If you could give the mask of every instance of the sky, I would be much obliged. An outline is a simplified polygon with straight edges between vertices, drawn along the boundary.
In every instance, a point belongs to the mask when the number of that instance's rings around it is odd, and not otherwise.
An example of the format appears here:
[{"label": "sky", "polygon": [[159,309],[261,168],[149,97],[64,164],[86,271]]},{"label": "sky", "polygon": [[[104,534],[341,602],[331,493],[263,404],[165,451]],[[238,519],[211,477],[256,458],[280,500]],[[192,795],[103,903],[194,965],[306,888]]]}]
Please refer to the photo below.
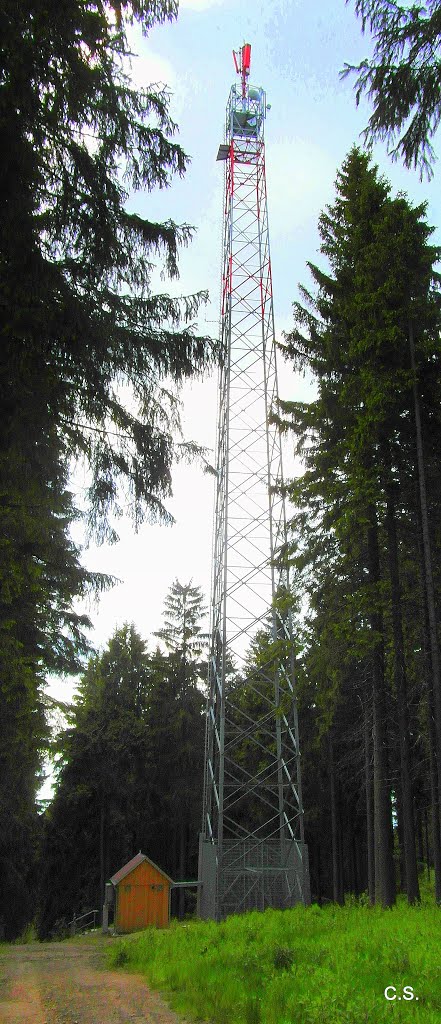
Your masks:
[{"label": "sky", "polygon": [[[133,82],[139,86],[161,81],[171,89],[170,112],[180,131],[176,138],[192,159],[186,175],[166,190],[131,197],[130,208],[153,220],[168,219],[195,226],[194,241],[180,256],[180,281],[168,290],[182,295],[208,288],[210,300],[200,319],[200,330],[216,337],[218,330],[223,198],[223,165],[216,162],[217,147],[223,139],[225,109],[231,84],[236,79],[231,51],[251,42],[251,84],[264,87],[271,108],[265,127],[269,223],[271,245],[276,333],[278,337],[292,326],[292,304],[298,297],[298,282],[310,285],[306,261],[320,262],[317,223],[320,212],[333,198],[337,170],[367,123],[370,108],[365,101],[356,107],[352,80],[341,81],[338,74],[345,62],[356,63],[370,52],[371,40],[363,36],[351,2],[334,0],[181,0],[178,21],[153,28],[146,40],[138,29],[131,32]],[[129,520],[116,523],[120,540],[115,546],[89,547],[82,557],[89,568],[110,573],[122,581],[95,604],[87,602],[79,607],[90,615],[94,625],[89,638],[95,649],[103,649],[116,627],[131,621],[146,640],[161,624],[164,599],[174,579],[200,586],[209,604],[213,514],[213,478],[203,474],[199,466],[179,466],[175,469],[169,509],[176,521],[172,527],[145,525],[135,534]],[[216,376],[184,386],[182,393],[184,435],[213,451],[215,444],[217,382]],[[441,223],[437,168],[431,184],[390,161],[384,146],[376,147],[373,158],[396,191],[404,191],[415,204],[428,200],[428,223]],[[307,398],[310,385],[284,365],[279,367],[280,396],[287,399]],[[65,701],[71,697],[74,682],[53,680],[48,690]],[[87,482],[78,470],[73,483],[78,495]],[[290,451],[285,452],[287,465],[294,470]],[[438,231],[433,240],[441,241]]]}]

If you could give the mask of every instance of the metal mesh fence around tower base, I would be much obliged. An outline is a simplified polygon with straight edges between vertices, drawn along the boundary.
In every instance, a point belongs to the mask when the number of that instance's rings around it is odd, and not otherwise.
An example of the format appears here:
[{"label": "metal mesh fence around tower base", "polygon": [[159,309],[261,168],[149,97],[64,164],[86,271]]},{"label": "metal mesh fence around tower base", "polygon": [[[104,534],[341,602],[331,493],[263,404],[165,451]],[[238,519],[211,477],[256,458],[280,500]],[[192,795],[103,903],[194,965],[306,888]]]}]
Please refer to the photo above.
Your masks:
[{"label": "metal mesh fence around tower base", "polygon": [[279,838],[274,840],[268,839],[260,842],[250,839],[227,841],[223,842],[222,861],[218,877],[218,896],[219,916],[223,918],[233,913],[255,910],[263,911],[268,908],[285,909],[304,900],[305,886],[303,876],[305,869],[304,853],[301,849],[301,844],[293,842],[286,842],[282,845]]}]

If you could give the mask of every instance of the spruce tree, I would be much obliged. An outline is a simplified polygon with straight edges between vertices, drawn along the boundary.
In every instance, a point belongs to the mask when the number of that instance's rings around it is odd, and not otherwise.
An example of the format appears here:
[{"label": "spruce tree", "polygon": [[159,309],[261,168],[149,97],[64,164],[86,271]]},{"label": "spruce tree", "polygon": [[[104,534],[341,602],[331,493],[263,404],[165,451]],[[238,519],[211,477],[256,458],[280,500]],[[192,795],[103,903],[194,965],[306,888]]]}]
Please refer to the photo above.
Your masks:
[{"label": "spruce tree", "polygon": [[[141,849],[177,881],[197,876],[197,839],[201,817],[205,700],[201,684],[201,674],[199,618],[195,608],[193,622],[195,649],[192,645],[193,632],[185,630],[187,653],[183,663],[182,649],[150,653],[132,623],[116,629],[103,652],[90,658],[66,727],[57,741],[57,781],[55,795],[44,816],[38,920],[40,938],[48,938],[64,928],[74,913],[102,907],[104,886],[109,877]],[[202,603],[199,588],[193,588],[199,611]],[[184,896],[181,892],[180,909],[184,910]]]},{"label": "spruce tree", "polygon": [[[86,457],[91,473],[89,493],[91,521],[102,534],[110,526],[105,513],[119,508],[119,485],[125,488],[127,505],[138,523],[143,514],[166,516],[163,499],[170,491],[170,468],[175,450],[174,431],[179,415],[168,381],[179,382],[206,367],[212,350],[207,338],[197,336],[192,323],[202,296],[175,299],[152,292],[150,280],[154,263],[159,261],[166,275],[177,277],[178,247],[191,239],[190,226],[153,222],[128,209],[127,202],[137,192],[169,187],[174,174],[183,175],[189,159],[173,137],[177,129],[168,112],[169,96],[166,89],[134,90],[127,76],[129,53],[127,27],[138,20],[144,31],[176,15],[178,5],[170,0],[106,5],[99,0],[85,5],[75,0],[63,4],[34,2],[26,5],[3,4],[0,134],[4,156],[0,173],[1,192],[7,198],[0,233],[2,306],[1,393],[6,445],[17,401],[29,407],[28,420],[40,393],[44,398],[47,420],[64,441],[65,453]],[[44,427],[36,416],[35,441]]]},{"label": "spruce tree", "polygon": [[[0,186],[3,202],[0,236],[0,407],[0,512],[2,531],[0,578],[0,656],[5,667],[0,682],[4,718],[0,754],[4,786],[0,790],[0,819],[9,820],[9,781],[14,771],[17,779],[17,840],[32,831],[23,822],[35,813],[34,798],[44,734],[41,688],[45,673],[75,671],[85,650],[82,620],[73,612],[72,599],[106,582],[83,571],[68,530],[77,513],[67,490],[68,475],[75,459],[85,460],[89,475],[85,514],[89,528],[101,539],[115,539],[115,518],[124,511],[137,526],[145,518],[170,521],[165,502],[171,491],[172,459],[189,450],[179,435],[179,385],[208,366],[214,353],[211,341],[198,335],[194,321],[204,294],[178,298],[152,291],[151,276],[156,265],[166,279],[178,277],[178,249],[190,241],[192,229],[169,218],[162,224],[135,211],[136,194],[169,187],[175,175],[182,176],[189,162],[170,116],[167,88],[134,89],[130,81],[128,27],[137,21],[146,35],[154,26],[177,17],[175,0],[137,0],[106,4],[102,0],[17,3],[5,0],[0,13],[2,72],[0,87]],[[3,906],[14,904],[13,889],[1,894]],[[23,860],[32,860],[29,843]],[[3,861],[3,879],[11,877]],[[7,864],[14,864],[8,845]]]},{"label": "spruce tree", "polygon": [[[392,493],[399,487],[401,509],[405,504],[408,521],[418,512],[408,488],[408,478],[415,475],[415,424],[412,393],[413,375],[408,342],[409,316],[418,310],[418,349],[419,385],[424,396],[427,418],[434,390],[439,383],[439,286],[434,267],[439,252],[429,244],[431,230],[424,221],[424,207],[414,208],[402,197],[391,199],[389,187],[359,150],[352,150],[338,175],[336,201],[320,216],[321,251],[329,260],[330,272],[309,264],[316,287],[315,294],[302,290],[306,305],[295,304],[297,328],[287,339],[287,348],[298,364],[312,370],[317,382],[319,398],[308,406],[286,404],[306,460],[307,474],[292,487],[292,495],[304,508],[308,522],[303,533],[310,559],[320,546],[337,550],[336,570],[341,580],[352,562],[344,604],[340,613],[350,646],[369,659],[372,690],[376,872],[376,898],[386,906],[394,900],[391,817],[391,743],[395,723],[391,715],[392,697],[399,705],[402,812],[406,820],[405,830],[407,890],[410,901],[418,898],[409,757],[409,709],[400,639],[403,622],[400,593],[402,567],[396,568],[397,553],[394,529],[402,533],[403,516]],[[390,678],[386,658],[391,607],[393,620],[394,680]],[[359,588],[354,590],[354,569]],[[419,587],[425,574],[420,570]]]},{"label": "spruce tree", "polygon": [[81,565],[79,553],[70,535],[70,527],[77,516],[60,457],[59,444],[54,431],[47,431],[36,445],[32,425],[23,417],[17,416],[8,455],[0,456],[2,488],[0,500],[0,694],[0,896],[5,936],[15,939],[34,912],[35,902],[33,894],[37,865],[39,826],[35,796],[41,783],[42,760],[50,741],[45,715],[45,676],[47,672],[76,672],[82,667],[82,657],[87,649],[85,634],[89,619],[73,610],[73,599],[105,586],[109,579],[89,572]]},{"label": "spruce tree", "polygon": [[374,39],[373,59],[365,59],[357,66],[346,64],[341,74],[345,77],[352,72],[357,74],[355,87],[357,104],[364,93],[373,104],[373,110],[365,134],[367,142],[386,141],[393,158],[401,157],[406,167],[416,166],[431,178],[436,157],[431,141],[439,125],[441,114],[441,75],[439,57],[441,38],[441,0],[428,0],[423,4],[404,4],[389,0],[354,0],[355,11],[361,20],[363,33],[369,27]]},{"label": "spruce tree", "polygon": [[200,656],[207,640],[207,634],[202,632],[202,621],[205,611],[202,592],[200,587],[191,585],[191,581],[186,585],[181,584],[177,578],[172,585],[165,599],[164,606],[165,619],[162,627],[154,635],[163,641],[168,651],[172,654],[178,655],[184,662],[193,661]]},{"label": "spruce tree", "polygon": [[77,913],[102,907],[105,883],[111,875],[145,845],[150,807],[150,774],[152,766],[147,721],[152,671],[145,644],[133,626],[127,624],[116,630],[102,654],[90,658],[70,714],[70,721],[57,740],[57,784],[54,798],[45,815],[38,920],[40,937],[47,938]]},{"label": "spruce tree", "polygon": [[[164,642],[169,654],[158,662],[158,680],[163,680],[155,699],[155,718],[165,716],[161,728],[163,736],[164,750],[158,751],[158,757],[163,760],[165,755],[168,763],[163,769],[167,795],[168,820],[166,827],[173,830],[173,871],[184,881],[190,864],[196,865],[195,839],[200,823],[203,771],[204,695],[207,672],[207,660],[202,657],[208,638],[202,627],[205,611],[201,589],[190,582],[184,586],[176,578],[164,602],[164,625],[154,635]],[[182,890],[179,894],[179,916],[184,914],[185,898]],[[171,694],[174,700],[170,705]]]}]

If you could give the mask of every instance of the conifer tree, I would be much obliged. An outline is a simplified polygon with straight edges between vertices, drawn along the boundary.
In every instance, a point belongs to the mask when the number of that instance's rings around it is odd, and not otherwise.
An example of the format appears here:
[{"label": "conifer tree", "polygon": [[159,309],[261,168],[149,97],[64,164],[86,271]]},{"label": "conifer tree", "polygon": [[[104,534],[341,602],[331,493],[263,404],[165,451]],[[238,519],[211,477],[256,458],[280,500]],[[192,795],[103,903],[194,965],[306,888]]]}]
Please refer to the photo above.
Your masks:
[{"label": "conifer tree", "polygon": [[441,77],[439,57],[441,38],[441,0],[427,0],[422,4],[405,4],[389,0],[354,0],[355,11],[361,20],[363,33],[369,27],[374,39],[373,59],[365,59],[357,66],[346,64],[342,73],[343,78],[355,71],[357,78],[355,86],[357,105],[364,92],[373,103],[373,111],[364,136],[370,142],[386,140],[393,158],[401,157],[406,167],[418,166],[422,175],[432,176],[435,153],[431,141],[439,125],[441,114]]},{"label": "conifer tree", "polygon": [[[433,267],[439,252],[428,243],[431,231],[424,220],[424,207],[412,208],[403,197],[391,200],[389,187],[359,150],[352,150],[338,175],[336,201],[320,216],[321,252],[329,259],[330,273],[309,264],[316,287],[315,294],[302,290],[306,305],[295,304],[297,328],[287,339],[287,349],[299,365],[310,368],[318,383],[318,399],[309,406],[284,404],[285,412],[290,412],[306,459],[307,473],[292,488],[292,497],[302,505],[309,520],[302,537],[308,554],[299,557],[312,559],[320,546],[336,550],[336,572],[342,581],[349,568],[347,588],[339,613],[350,647],[369,660],[373,707],[374,802],[376,898],[386,906],[394,900],[394,876],[392,855],[390,746],[393,723],[390,712],[392,697],[399,705],[401,797],[406,853],[406,881],[409,900],[418,899],[409,756],[409,712],[401,639],[403,620],[400,594],[401,576],[394,530],[403,530],[403,516],[392,496],[396,487],[409,522],[418,514],[414,493],[409,494],[408,481],[415,473],[415,424],[412,395],[413,374],[408,343],[408,327],[411,305],[418,306],[418,362],[419,384],[428,417],[434,388],[439,386],[439,284]],[[385,643],[392,608],[395,680],[388,675]],[[434,833],[440,827],[434,817]]]},{"label": "conifer tree", "polygon": [[[40,938],[47,938],[61,930],[75,913],[102,907],[105,881],[140,849],[178,881],[194,876],[197,871],[197,840],[201,815],[204,739],[204,697],[201,684],[201,633],[202,597],[198,587],[180,588],[189,597],[193,625],[179,632],[186,642],[185,662],[179,644],[166,655],[157,650],[150,654],[133,625],[126,624],[116,630],[103,652],[90,658],[79,688],[67,728],[59,735],[56,795],[45,813],[41,866],[38,923]],[[184,910],[184,893],[179,902]]]},{"label": "conifer tree", "polygon": [[[73,613],[72,599],[106,582],[83,571],[68,528],[77,514],[67,490],[68,473],[75,459],[85,460],[89,475],[86,516],[89,527],[100,539],[115,539],[115,517],[126,512],[137,526],[143,519],[170,520],[164,503],[171,490],[172,459],[195,450],[179,436],[178,390],[182,381],[209,365],[214,349],[209,339],[198,335],[194,321],[204,294],[178,298],[152,291],[151,276],[155,264],[169,279],[178,277],[178,250],[190,241],[192,229],[169,218],[162,224],[135,211],[135,194],[169,187],[175,175],[183,175],[189,159],[176,141],[167,88],[134,89],[130,81],[128,27],[136,21],[145,33],[178,14],[175,0],[123,0],[117,3],[41,0],[20,4],[5,0],[0,15],[2,70],[0,85],[0,185],[3,201],[0,235],[0,406],[0,506],[2,545],[0,572],[0,657],[5,666],[0,682],[4,716],[0,757],[5,788],[0,788],[0,820],[9,818],[8,781],[14,771],[23,782],[16,800],[17,815],[31,815],[44,730],[40,694],[46,671],[75,671],[85,646],[81,620]],[[31,831],[17,820],[17,837]],[[3,906],[15,901],[1,893]],[[29,844],[24,860],[32,859]]]},{"label": "conifer tree", "polygon": [[[36,1],[27,5],[3,4],[2,43],[3,65],[0,134],[4,156],[0,173],[1,192],[7,199],[0,232],[3,338],[1,353],[1,394],[6,440],[17,401],[32,411],[34,399],[27,382],[44,396],[47,420],[62,438],[67,453],[86,457],[92,475],[89,491],[91,521],[101,533],[110,527],[105,513],[119,508],[119,484],[126,487],[127,506],[139,523],[141,515],[166,516],[162,500],[170,492],[170,468],[175,448],[173,434],[178,420],[177,405],[167,381],[179,382],[208,365],[211,351],[208,339],[197,336],[192,323],[202,295],[179,299],[153,294],[150,282],[154,261],[159,259],[167,276],[178,276],[178,247],[191,239],[191,228],[173,222],[155,223],[126,208],[130,194],[169,186],[174,175],[183,175],[189,159],[173,138],[177,129],[169,114],[167,89],[134,90],[127,76],[129,49],[127,27],[138,20],[146,34],[154,24],[176,17],[177,4],[170,0],[154,3],[144,0],[107,5],[98,0],[85,5],[74,0],[64,4]],[[46,426],[36,419],[35,434]]]},{"label": "conifer tree", "polygon": [[154,634],[163,641],[168,651],[181,657],[183,661],[193,661],[199,657],[207,641],[207,634],[202,632],[202,620],[205,613],[201,588],[192,586],[190,581],[187,585],[183,585],[176,579],[172,585],[164,603],[164,611],[166,616],[163,627]]},{"label": "conifer tree", "polygon": [[39,931],[42,938],[47,938],[76,913],[102,907],[105,880],[145,844],[150,810],[150,773],[152,765],[147,719],[153,672],[145,644],[133,626],[127,624],[116,630],[102,654],[91,657],[81,681],[68,726],[58,738],[58,776],[54,800],[46,812],[40,878]]},{"label": "conifer tree", "polygon": [[42,759],[49,742],[44,700],[45,672],[78,672],[87,646],[84,631],[89,619],[73,610],[73,598],[98,590],[110,582],[104,576],[92,574],[83,567],[69,531],[76,515],[59,452],[59,444],[53,430],[41,435],[37,446],[31,423],[18,416],[15,422],[13,442],[9,445],[8,457],[0,455],[2,488],[0,503],[0,701],[0,896],[5,934],[9,940],[16,937],[33,914],[35,903],[32,891],[35,881],[40,828],[37,814],[36,795],[41,782]]},{"label": "conifer tree", "polygon": [[[161,715],[167,719],[162,726],[164,750],[158,752],[158,757],[167,759],[164,775],[168,797],[168,813],[175,835],[173,871],[184,881],[190,863],[195,863],[195,840],[200,821],[203,772],[204,694],[207,672],[207,661],[202,657],[207,641],[207,634],[201,630],[205,611],[201,589],[190,582],[184,586],[176,578],[164,602],[164,626],[154,634],[165,644],[169,654],[158,662],[159,680],[162,672],[163,683],[156,695],[156,715],[162,705]],[[183,916],[185,901],[184,892],[179,892],[179,915]],[[171,692],[174,698],[173,704],[169,703]]]},{"label": "conifer tree", "polygon": [[58,743],[58,778],[55,796],[45,815],[38,918],[39,935],[43,939],[62,931],[74,914],[101,906],[105,880],[141,849],[174,878],[194,877],[197,867],[197,835],[200,823],[204,739],[203,694],[188,680],[184,692],[179,663],[171,656],[149,653],[132,624],[117,629],[101,655],[92,657],[83,676],[68,728],[61,733]]}]

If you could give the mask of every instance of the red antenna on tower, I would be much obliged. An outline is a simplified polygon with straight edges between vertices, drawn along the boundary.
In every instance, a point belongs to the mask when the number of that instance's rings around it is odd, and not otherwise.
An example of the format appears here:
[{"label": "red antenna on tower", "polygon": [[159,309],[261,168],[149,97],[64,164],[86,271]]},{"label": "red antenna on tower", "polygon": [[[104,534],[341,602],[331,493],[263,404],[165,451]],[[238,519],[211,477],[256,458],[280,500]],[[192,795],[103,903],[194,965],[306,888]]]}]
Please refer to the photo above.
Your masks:
[{"label": "red antenna on tower", "polygon": [[241,47],[240,51],[233,51],[233,56],[236,72],[241,75],[242,91],[242,98],[244,99],[246,95],[246,82],[250,73],[251,53],[251,44],[246,43]]}]

